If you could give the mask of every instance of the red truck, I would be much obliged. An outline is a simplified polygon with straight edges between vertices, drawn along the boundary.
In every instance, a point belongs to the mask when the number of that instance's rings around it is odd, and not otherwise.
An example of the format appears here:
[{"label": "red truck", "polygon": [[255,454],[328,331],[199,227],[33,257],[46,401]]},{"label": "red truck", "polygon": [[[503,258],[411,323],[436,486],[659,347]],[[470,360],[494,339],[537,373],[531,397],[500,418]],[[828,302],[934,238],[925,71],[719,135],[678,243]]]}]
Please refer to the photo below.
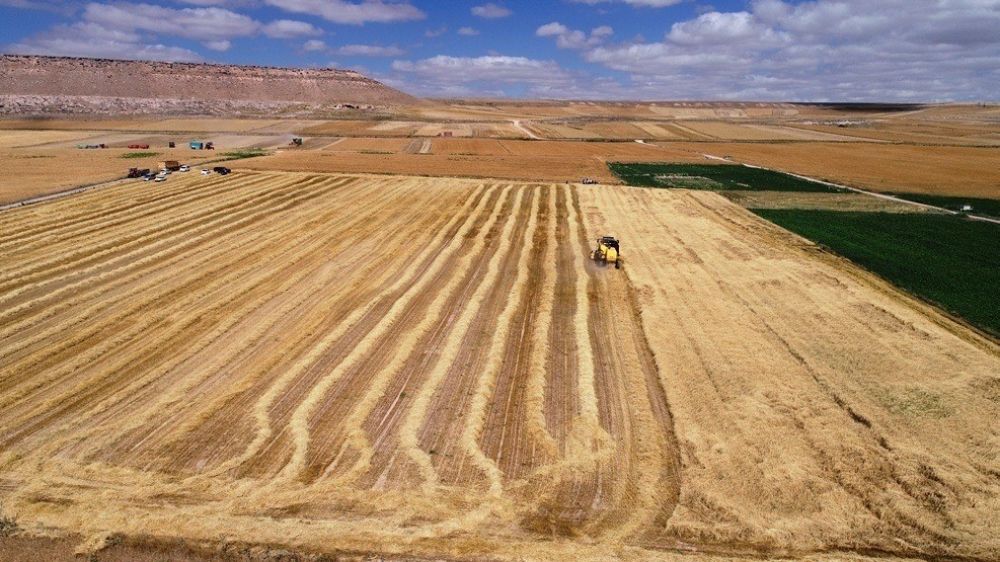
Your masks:
[{"label": "red truck", "polygon": [[130,149],[149,149],[150,145],[148,144],[131,144],[127,146]]}]

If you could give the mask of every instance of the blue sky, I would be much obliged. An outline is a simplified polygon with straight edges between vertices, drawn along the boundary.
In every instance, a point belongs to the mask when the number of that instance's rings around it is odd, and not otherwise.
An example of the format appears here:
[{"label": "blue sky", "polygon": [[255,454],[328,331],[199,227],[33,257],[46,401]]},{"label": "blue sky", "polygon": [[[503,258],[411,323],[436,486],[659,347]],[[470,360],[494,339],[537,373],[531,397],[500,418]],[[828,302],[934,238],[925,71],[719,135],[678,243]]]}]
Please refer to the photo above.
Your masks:
[{"label": "blue sky", "polygon": [[662,99],[836,101],[904,101],[997,100],[1000,81],[1000,0],[590,0],[433,2],[422,0],[173,0],[66,2],[47,0],[0,0],[0,51],[22,53],[289,66],[354,68],[416,95],[601,99]]}]

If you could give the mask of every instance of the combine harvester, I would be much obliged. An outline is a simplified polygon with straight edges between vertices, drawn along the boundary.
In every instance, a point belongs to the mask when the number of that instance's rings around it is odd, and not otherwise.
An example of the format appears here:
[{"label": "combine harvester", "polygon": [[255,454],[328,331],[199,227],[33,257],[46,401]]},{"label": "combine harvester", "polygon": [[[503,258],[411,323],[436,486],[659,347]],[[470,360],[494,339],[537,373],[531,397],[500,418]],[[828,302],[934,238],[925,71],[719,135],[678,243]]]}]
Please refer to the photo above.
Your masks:
[{"label": "combine harvester", "polygon": [[620,269],[622,264],[622,259],[620,253],[620,244],[618,240],[612,236],[603,236],[597,240],[597,248],[591,252],[591,259],[601,264],[605,265],[613,263],[616,269]]}]

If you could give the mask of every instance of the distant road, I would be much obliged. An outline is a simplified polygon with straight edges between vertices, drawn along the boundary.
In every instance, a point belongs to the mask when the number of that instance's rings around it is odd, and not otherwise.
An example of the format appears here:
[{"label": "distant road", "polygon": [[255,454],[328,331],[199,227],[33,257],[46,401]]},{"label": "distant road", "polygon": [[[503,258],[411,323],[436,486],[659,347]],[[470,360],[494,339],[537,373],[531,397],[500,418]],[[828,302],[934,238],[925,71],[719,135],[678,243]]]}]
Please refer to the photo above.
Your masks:
[{"label": "distant road", "polygon": [[530,130],[527,127],[523,126],[520,120],[513,120],[512,122],[514,126],[522,131],[526,134],[532,139],[539,140],[543,140],[542,138],[536,135]]}]

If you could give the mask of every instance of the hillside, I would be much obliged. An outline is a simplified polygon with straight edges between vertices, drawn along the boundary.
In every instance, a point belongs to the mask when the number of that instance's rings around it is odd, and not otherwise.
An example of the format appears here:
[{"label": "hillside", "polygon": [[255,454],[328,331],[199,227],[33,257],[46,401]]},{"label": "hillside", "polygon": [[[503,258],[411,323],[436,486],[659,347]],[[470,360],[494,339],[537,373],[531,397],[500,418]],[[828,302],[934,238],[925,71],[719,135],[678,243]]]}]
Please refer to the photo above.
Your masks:
[{"label": "hillside", "polygon": [[7,55],[0,55],[0,113],[13,114],[49,113],[99,113],[121,111],[145,113],[235,113],[272,110],[294,104],[319,108],[347,104],[371,108],[403,105],[416,102],[415,98],[355,72],[335,69],[298,69],[248,66]]}]

